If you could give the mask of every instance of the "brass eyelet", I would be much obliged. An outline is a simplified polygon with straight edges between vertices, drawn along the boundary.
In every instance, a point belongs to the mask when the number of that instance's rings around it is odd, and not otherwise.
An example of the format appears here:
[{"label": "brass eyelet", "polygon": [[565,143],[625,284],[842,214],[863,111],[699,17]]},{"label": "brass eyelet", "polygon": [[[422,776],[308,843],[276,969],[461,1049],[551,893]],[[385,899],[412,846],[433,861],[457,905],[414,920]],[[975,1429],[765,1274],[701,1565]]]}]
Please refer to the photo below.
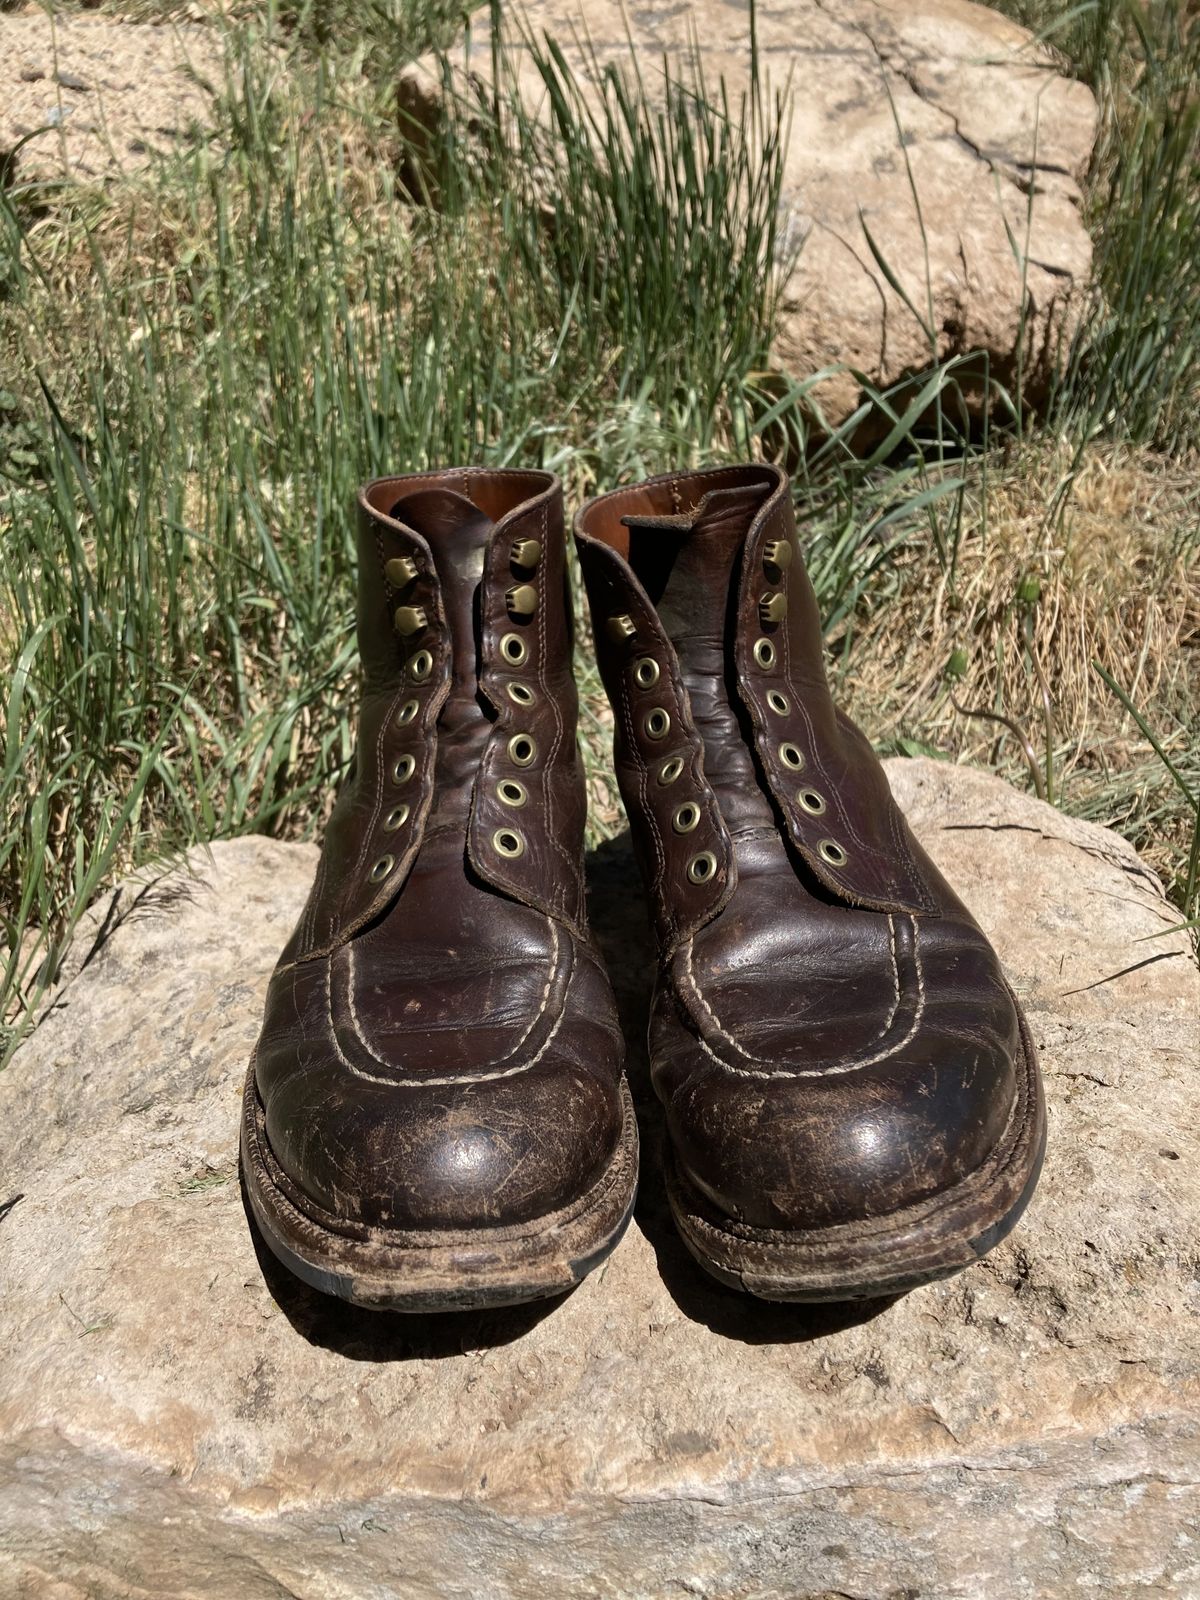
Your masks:
[{"label": "brass eyelet", "polygon": [[677,781],[684,769],[685,763],[683,758],[676,756],[665,761],[660,768],[657,777],[657,781],[660,786],[668,786]]},{"label": "brass eyelet", "polygon": [[377,860],[370,869],[369,876],[370,883],[378,883],[382,881],[388,876],[395,866],[395,858],[391,854],[387,854]]},{"label": "brass eyelet", "polygon": [[391,769],[391,781],[398,786],[407,782],[412,776],[416,767],[415,757],[409,753],[397,758]]},{"label": "brass eyelet", "polygon": [[506,661],[511,664],[518,666],[524,664],[528,657],[528,647],[519,634],[509,632],[503,635],[500,641],[500,651]]},{"label": "brass eyelet", "polygon": [[824,813],[826,809],[826,801],[819,791],[809,788],[802,788],[797,793],[796,799],[801,808],[809,814],[815,816]]},{"label": "brass eyelet", "polygon": [[847,851],[836,841],[829,838],[818,842],[818,854],[830,865],[836,867],[844,866],[848,859]]},{"label": "brass eyelet", "polygon": [[528,619],[536,614],[538,603],[538,590],[533,584],[521,584],[507,590],[505,598],[507,608],[512,617]]},{"label": "brass eyelet", "polygon": [[791,708],[786,697],[774,689],[767,691],[766,700],[769,708],[778,715],[786,715]]},{"label": "brass eyelet", "polygon": [[388,582],[393,588],[400,590],[416,579],[418,575],[418,569],[415,562],[410,557],[394,557],[385,563],[385,575]]},{"label": "brass eyelet", "polygon": [[675,832],[681,834],[688,834],[697,827],[701,818],[700,808],[695,802],[689,801],[678,807],[672,818],[672,826]]},{"label": "brass eyelet", "polygon": [[695,884],[702,884],[708,882],[715,874],[717,867],[716,857],[710,852],[702,852],[691,859],[688,865],[687,874],[689,881]]},{"label": "brass eyelet", "polygon": [[795,745],[789,742],[783,742],[779,748],[779,755],[782,763],[792,771],[799,771],[805,766],[805,757],[802,751]]},{"label": "brass eyelet", "polygon": [[536,697],[533,690],[523,683],[517,682],[512,682],[507,685],[507,692],[509,697],[514,703],[523,707],[528,707],[535,703]]},{"label": "brass eyelet", "polygon": [[643,732],[647,738],[656,741],[666,738],[671,726],[671,719],[669,714],[664,708],[656,707],[646,713],[642,721]]},{"label": "brass eyelet", "polygon": [[396,608],[393,614],[393,625],[396,632],[404,637],[410,637],[421,632],[428,627],[428,615],[422,606],[404,605]]},{"label": "brass eyelet", "polygon": [[537,753],[536,741],[528,733],[517,733],[510,738],[507,745],[507,753],[512,763],[520,768],[529,767],[533,762]]},{"label": "brass eyelet", "polygon": [[528,793],[524,785],[515,780],[506,779],[499,782],[497,789],[498,798],[504,805],[514,808],[522,807],[527,803]]},{"label": "brass eyelet", "polygon": [[765,564],[774,568],[781,573],[785,572],[792,562],[794,551],[790,539],[778,539],[770,542],[765,546],[763,554]]},{"label": "brass eyelet", "polygon": [[541,542],[534,538],[523,538],[514,542],[510,548],[510,560],[514,566],[524,570],[531,570],[536,567],[541,555]]},{"label": "brass eyelet", "polygon": [[514,829],[498,829],[492,836],[492,844],[497,853],[506,858],[513,859],[520,857],[524,853],[525,843],[523,835]]},{"label": "brass eyelet", "polygon": [[652,687],[660,680],[660,669],[658,664],[652,657],[642,657],[635,663],[634,675],[637,685],[644,689]]},{"label": "brass eyelet", "polygon": [[414,654],[408,665],[409,675],[414,682],[423,682],[429,677],[433,666],[433,657],[430,651],[426,649],[422,649]]},{"label": "brass eyelet", "polygon": [[776,662],[776,652],[775,647],[769,639],[759,638],[754,645],[753,652],[755,660],[759,666],[765,670],[769,670],[773,668]]},{"label": "brass eyelet", "polygon": [[413,721],[419,710],[419,700],[412,698],[405,702],[399,709],[396,720],[401,725],[405,725]]},{"label": "brass eyelet", "polygon": [[391,810],[385,819],[383,825],[385,831],[394,831],[401,827],[408,819],[410,814],[410,805],[402,803]]}]

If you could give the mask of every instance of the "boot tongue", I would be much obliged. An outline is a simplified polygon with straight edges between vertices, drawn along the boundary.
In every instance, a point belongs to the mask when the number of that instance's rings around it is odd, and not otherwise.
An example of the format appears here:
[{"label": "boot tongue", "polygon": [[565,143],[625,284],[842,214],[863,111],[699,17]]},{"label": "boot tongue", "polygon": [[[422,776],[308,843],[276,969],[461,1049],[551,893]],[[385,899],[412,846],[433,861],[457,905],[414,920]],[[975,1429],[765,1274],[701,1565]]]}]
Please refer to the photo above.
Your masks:
[{"label": "boot tongue", "polygon": [[423,538],[430,547],[439,581],[440,592],[452,638],[454,691],[468,687],[474,695],[477,669],[474,606],[475,594],[483,574],[486,554],[495,525],[468,497],[446,488],[424,488],[402,497],[391,509],[391,515]]},{"label": "boot tongue", "polygon": [[487,552],[495,524],[468,498],[448,488],[422,488],[401,498],[390,513],[426,540],[433,558],[451,643],[451,685],[438,719],[438,740],[434,774],[434,793],[426,823],[423,844],[412,874],[415,881],[431,870],[436,875],[446,849],[455,860],[462,851],[461,837],[467,826],[473,781],[489,732],[489,721],[481,712],[477,696],[477,652],[475,599],[484,571]]},{"label": "boot tongue", "polygon": [[629,516],[621,519],[630,530],[630,561],[645,583],[676,654],[688,693],[693,719],[705,746],[705,771],[732,832],[774,825],[771,807],[758,782],[754,764],[730,698],[728,672],[732,665],[727,649],[737,613],[739,567],[746,533],[758,508],[771,489],[766,484],[710,491],[693,511],[673,516]]},{"label": "boot tongue", "polygon": [[736,574],[746,531],[758,506],[770,491],[767,485],[711,490],[692,511],[666,516],[627,516],[621,519],[630,531],[630,560],[657,605],[660,618],[687,674],[685,659],[699,652],[709,672],[715,669],[708,657],[714,647],[723,655],[726,619],[736,604]]}]

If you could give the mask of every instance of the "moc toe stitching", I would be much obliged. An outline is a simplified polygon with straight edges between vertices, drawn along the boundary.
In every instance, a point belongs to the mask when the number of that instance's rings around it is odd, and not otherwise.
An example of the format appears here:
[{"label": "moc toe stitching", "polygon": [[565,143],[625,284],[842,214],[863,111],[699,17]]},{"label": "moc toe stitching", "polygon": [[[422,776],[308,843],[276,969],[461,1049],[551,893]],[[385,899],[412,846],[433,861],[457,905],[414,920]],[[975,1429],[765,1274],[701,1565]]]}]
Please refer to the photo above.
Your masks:
[{"label": "moc toe stitching", "polygon": [[[925,973],[920,957],[918,923],[910,917],[913,938],[912,953],[917,993],[906,1032],[894,1042],[870,1055],[862,1051],[823,1060],[817,1065],[806,1067],[787,1062],[771,1062],[751,1054],[723,1026],[696,980],[693,965],[693,944],[689,943],[684,953],[683,969],[694,1000],[708,1018],[722,1041],[738,1051],[749,1065],[732,1062],[719,1054],[704,1036],[685,997],[680,995],[681,1005],[695,1033],[695,1041],[718,1069],[741,1077],[773,1079],[825,1078],[867,1069],[878,1065],[901,1051],[917,1036],[924,1015],[926,1003]],[[904,999],[897,960],[894,919],[888,916],[894,999],[887,1017],[870,1044],[879,1044],[892,1031],[899,1019]]]},{"label": "moc toe stitching", "polygon": [[[404,1064],[385,1059],[368,1042],[355,1002],[355,960],[353,943],[348,947],[345,995],[353,1040],[368,1059],[390,1071],[381,1075],[346,1057],[340,1036],[347,1029],[336,1022],[333,1007],[332,960],[327,967],[328,1026],[340,1062],[351,1074],[367,1081],[399,1088],[454,1087],[458,1085],[494,1081],[528,1071],[541,1060],[564,1021],[572,971],[573,946],[569,939],[563,953],[558,927],[548,918],[552,936],[552,946],[539,1005],[523,1034],[505,1054],[483,1064],[443,1076],[431,1075],[405,1076]],[[532,1055],[515,1060],[538,1030],[546,1033]],[[546,1032],[551,993],[557,984],[562,990],[554,1009],[555,1013]]]}]

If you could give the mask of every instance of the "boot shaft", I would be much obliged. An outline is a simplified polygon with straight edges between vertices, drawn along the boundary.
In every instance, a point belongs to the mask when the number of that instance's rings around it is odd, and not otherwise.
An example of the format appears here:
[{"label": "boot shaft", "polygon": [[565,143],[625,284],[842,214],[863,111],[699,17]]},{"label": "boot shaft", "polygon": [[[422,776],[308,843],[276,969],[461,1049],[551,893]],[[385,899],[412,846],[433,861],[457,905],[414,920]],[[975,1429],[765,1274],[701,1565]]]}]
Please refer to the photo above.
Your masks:
[{"label": "boot shaft", "polygon": [[577,700],[572,669],[573,639],[560,481],[549,473],[464,468],[377,480],[359,496],[357,620],[363,687],[354,771],[333,810],[309,907],[288,951],[290,960],[322,955],[383,914],[399,896],[428,835],[450,828],[462,837],[462,871],[471,870],[492,888],[578,927],[583,921],[582,844],[586,801],[576,744]]},{"label": "boot shaft", "polygon": [[720,913],[737,885],[737,840],[763,830],[777,831],[817,890],[841,901],[887,911],[928,911],[934,902],[869,742],[834,708],[824,671],[819,607],[796,547],[794,516],[786,474],[772,466],[756,465],[665,476],[592,501],[576,519],[576,539],[594,622],[599,667],[617,716],[616,765],[662,941],[671,947]]}]

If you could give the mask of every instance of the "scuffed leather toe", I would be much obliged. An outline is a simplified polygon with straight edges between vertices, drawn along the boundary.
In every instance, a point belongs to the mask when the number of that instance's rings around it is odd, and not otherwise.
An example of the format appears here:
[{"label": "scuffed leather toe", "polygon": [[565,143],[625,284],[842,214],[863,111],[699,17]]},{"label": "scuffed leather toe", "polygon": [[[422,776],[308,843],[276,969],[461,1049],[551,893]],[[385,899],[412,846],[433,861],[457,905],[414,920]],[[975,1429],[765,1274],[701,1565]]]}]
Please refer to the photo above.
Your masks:
[{"label": "scuffed leather toe", "polygon": [[668,1107],[668,1124],[679,1162],[692,1183],[729,1217],[758,1228],[807,1229],[890,1215],[954,1186],[985,1161],[1003,1134],[1017,1101],[1015,1077],[1008,1057],[946,1056],[939,1040],[917,1039],[883,1069],[801,1078],[785,1071],[753,1083],[714,1066],[692,1075]]},{"label": "scuffed leather toe", "polygon": [[593,1183],[613,1155],[620,1130],[620,1107],[615,1095],[595,1078],[572,1067],[550,1062],[498,1082],[476,1084],[452,1095],[437,1089],[412,1086],[398,1103],[396,1089],[346,1079],[346,1075],[318,1062],[310,1071],[296,1073],[276,1090],[265,1122],[273,1156],[298,1190],[325,1212],[361,1225],[418,1231],[456,1230],[515,1225],[546,1216],[568,1205]]},{"label": "scuffed leather toe", "polygon": [[[1014,1062],[1022,1046],[1016,1009],[989,944],[966,917],[897,918],[814,903],[791,885],[788,913],[732,963],[723,940],[704,932],[672,964],[672,985],[657,1004],[651,1046],[681,1167],[699,1190],[732,1218],[763,1228],[809,1228],[891,1214],[954,1186],[985,1161],[1004,1133],[1019,1092]],[[746,894],[753,905],[766,879],[746,877]]]},{"label": "scuffed leather toe", "polygon": [[[589,1187],[611,1158],[622,1133],[619,1065],[622,1043],[611,1001],[594,958],[561,935],[556,965],[509,970],[504,991],[545,991],[547,1005],[495,1016],[484,1038],[491,1048],[470,1067],[461,1058],[461,1040],[434,1025],[404,1026],[404,1018],[421,1014],[404,996],[426,993],[426,985],[397,977],[380,986],[376,969],[337,952],[330,960],[281,971],[272,985],[256,1071],[269,1147],[300,1198],[351,1224],[430,1232],[518,1224],[565,1207]],[[482,1026],[470,1036],[477,1050]]]}]

